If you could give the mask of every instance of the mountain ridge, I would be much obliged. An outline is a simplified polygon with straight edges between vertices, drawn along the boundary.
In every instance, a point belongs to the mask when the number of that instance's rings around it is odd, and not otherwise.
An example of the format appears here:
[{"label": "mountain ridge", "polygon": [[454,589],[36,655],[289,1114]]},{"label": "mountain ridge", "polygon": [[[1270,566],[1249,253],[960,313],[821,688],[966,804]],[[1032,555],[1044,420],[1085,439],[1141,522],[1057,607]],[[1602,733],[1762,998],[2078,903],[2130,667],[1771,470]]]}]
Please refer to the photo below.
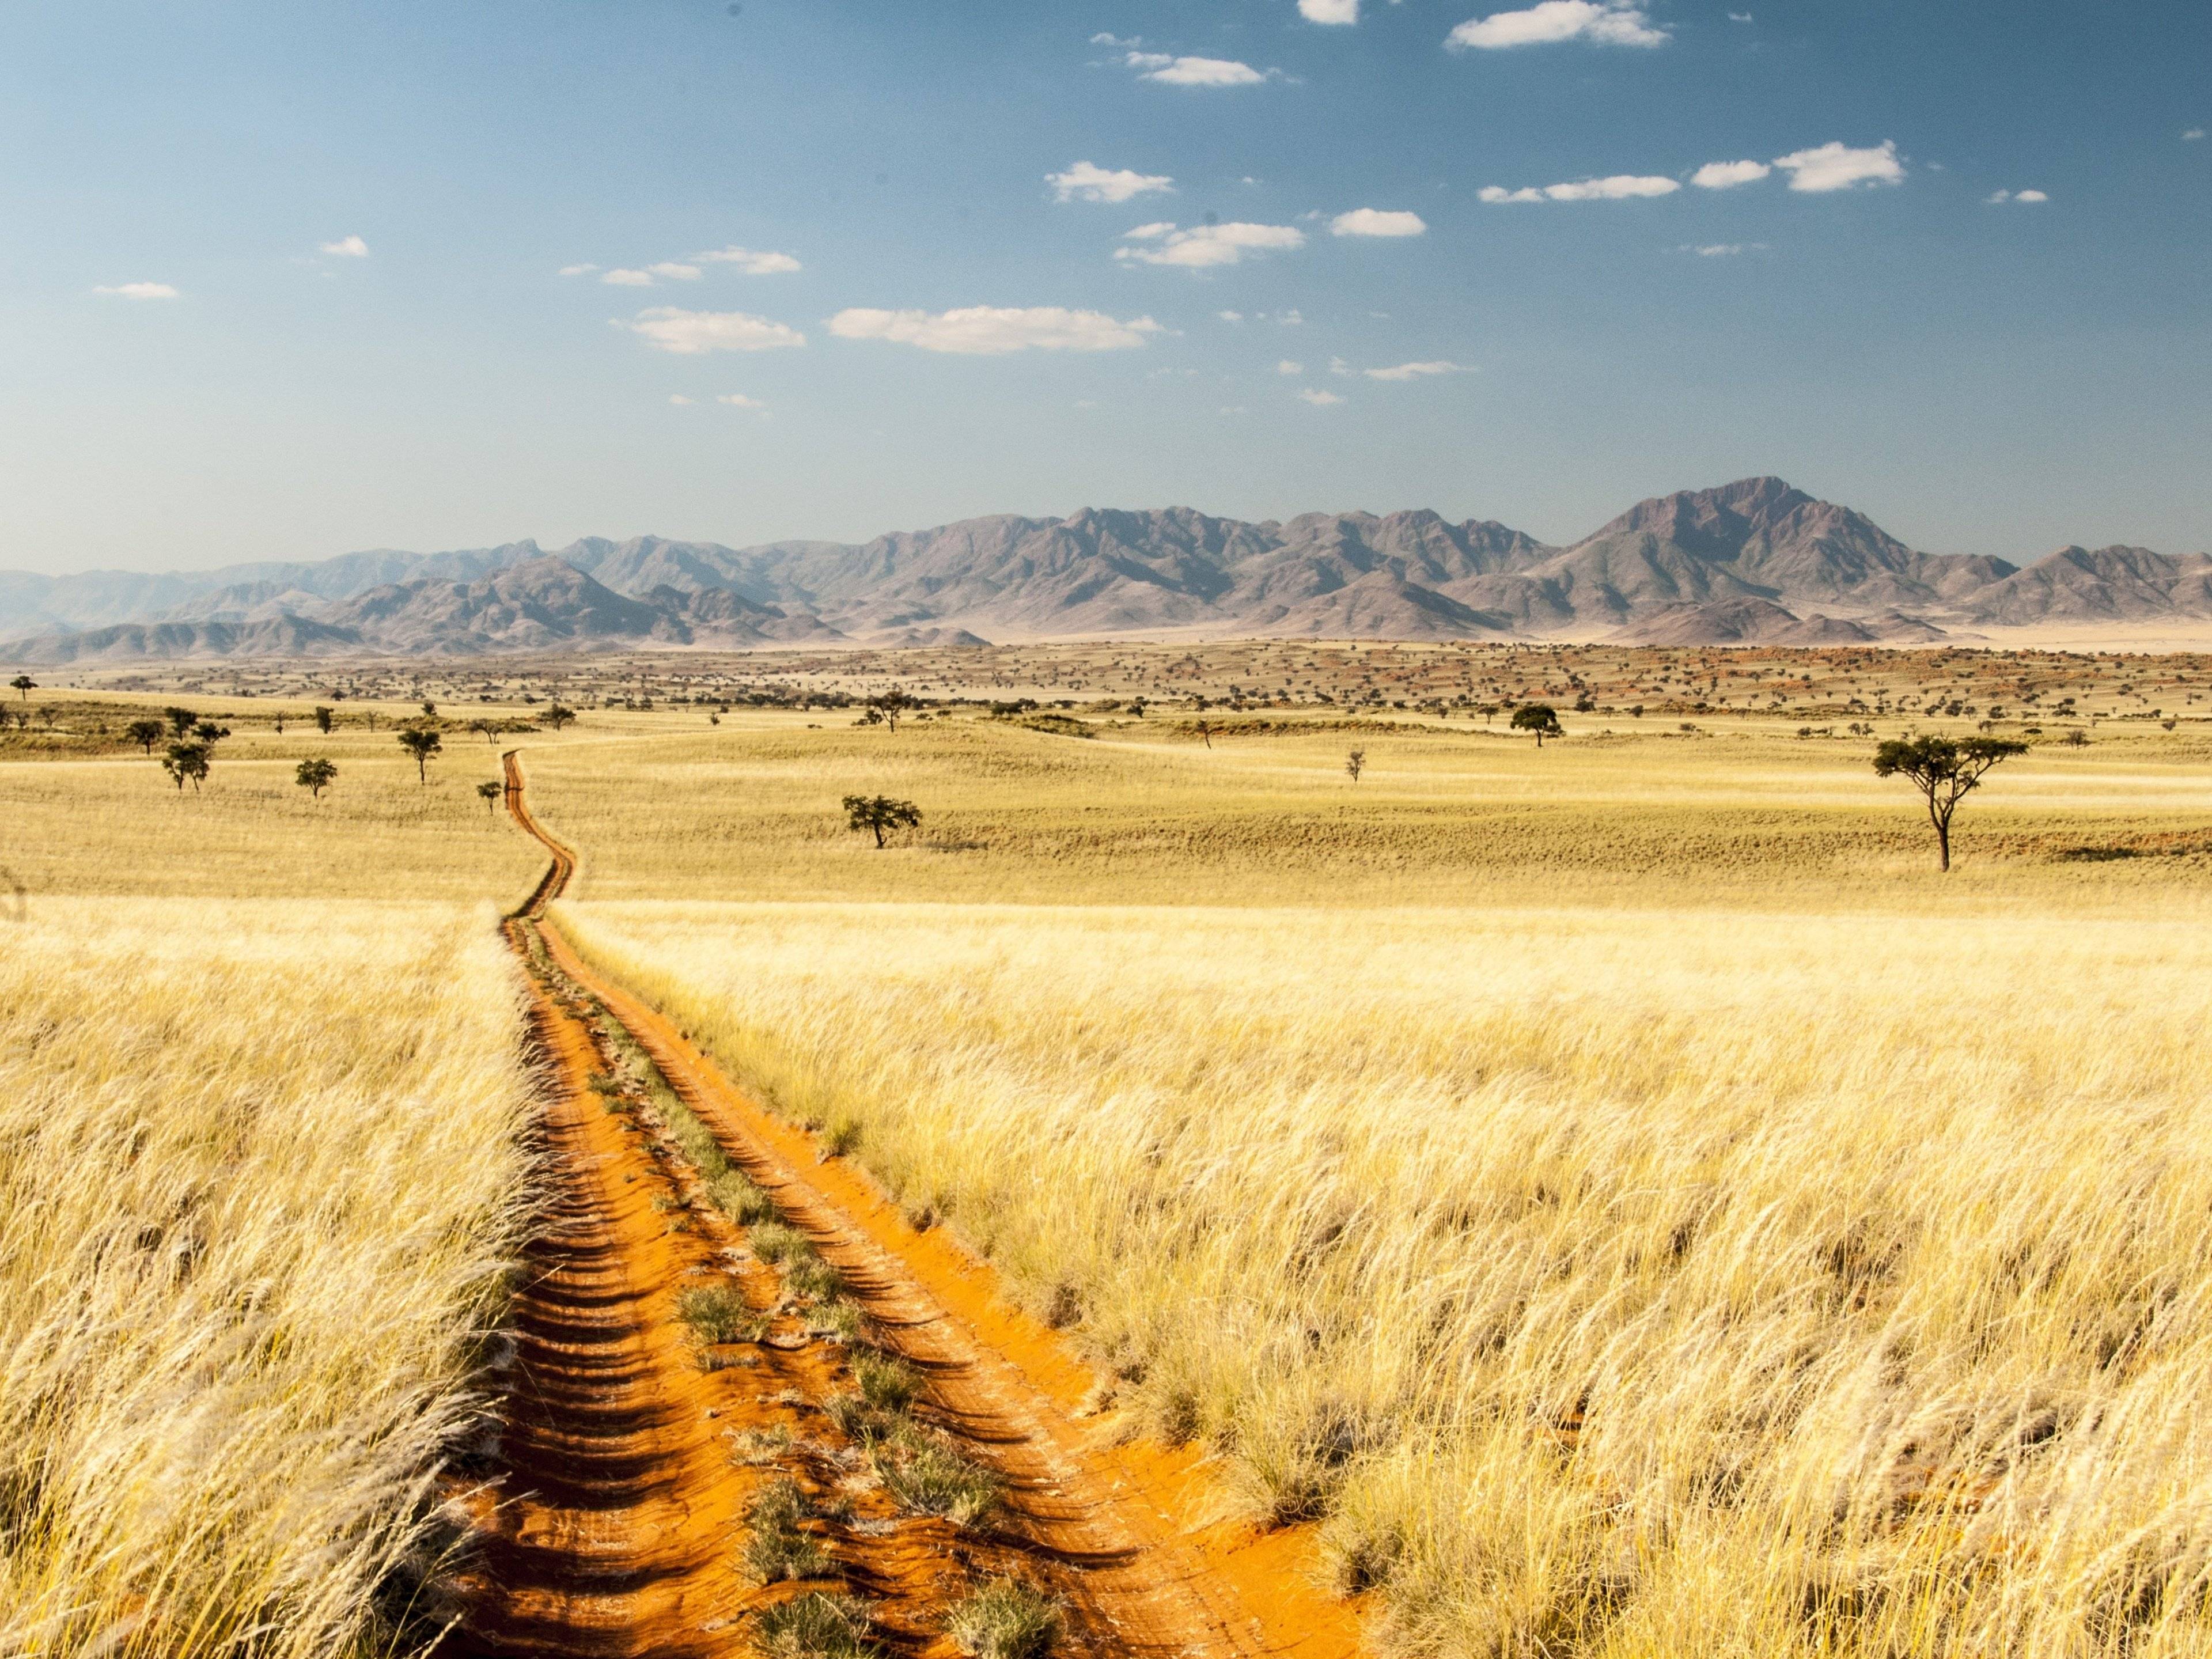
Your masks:
[{"label": "mountain ridge", "polygon": [[2212,620],[2212,556],[2069,545],[2033,562],[1918,551],[1858,513],[1763,476],[1645,499],[1576,543],[1556,547],[1493,520],[1449,520],[1431,509],[1307,514],[1280,520],[1243,521],[1187,508],[1083,508],[1061,519],[992,514],[854,544],[793,539],[741,549],[658,537],[586,538],[551,550],[532,539],[422,555],[374,549],[318,562],[262,562],[199,573],[0,574],[1,660],[32,664],[202,656],[307,654],[452,655],[580,650],[721,649],[1176,632],[1218,635],[1402,639],[1607,637],[1680,643],[1918,641],[1973,629]]}]

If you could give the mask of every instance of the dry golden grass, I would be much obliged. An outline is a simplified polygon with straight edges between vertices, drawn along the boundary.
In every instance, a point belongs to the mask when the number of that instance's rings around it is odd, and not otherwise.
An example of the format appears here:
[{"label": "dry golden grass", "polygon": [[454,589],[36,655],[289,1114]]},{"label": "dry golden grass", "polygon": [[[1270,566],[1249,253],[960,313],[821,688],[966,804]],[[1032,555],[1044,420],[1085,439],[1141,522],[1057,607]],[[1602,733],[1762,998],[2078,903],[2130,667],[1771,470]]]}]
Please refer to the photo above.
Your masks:
[{"label": "dry golden grass", "polygon": [[527,1181],[518,979],[486,912],[415,906],[311,907],[191,901],[55,900],[40,896],[24,922],[0,921],[0,1651],[11,1655],[263,1656],[307,1658],[397,1650],[436,1539],[427,1484],[433,1462],[472,1426],[475,1343],[499,1305]]},{"label": "dry golden grass", "polygon": [[1261,1512],[1320,1516],[1345,1582],[1388,1584],[1387,1639],[1401,1652],[1535,1655],[2198,1653],[2211,1650],[2212,1433],[2197,1414],[2212,1380],[2211,948],[2201,902],[2161,915],[1899,920],[1784,912],[1030,910],[1000,907],[566,905],[560,921],[597,960],[654,997],[793,1115],[860,1129],[861,1156],[913,1208],[934,1207],[988,1253],[1034,1306],[1080,1307],[1083,1338],[1158,1424],[1230,1454]]}]

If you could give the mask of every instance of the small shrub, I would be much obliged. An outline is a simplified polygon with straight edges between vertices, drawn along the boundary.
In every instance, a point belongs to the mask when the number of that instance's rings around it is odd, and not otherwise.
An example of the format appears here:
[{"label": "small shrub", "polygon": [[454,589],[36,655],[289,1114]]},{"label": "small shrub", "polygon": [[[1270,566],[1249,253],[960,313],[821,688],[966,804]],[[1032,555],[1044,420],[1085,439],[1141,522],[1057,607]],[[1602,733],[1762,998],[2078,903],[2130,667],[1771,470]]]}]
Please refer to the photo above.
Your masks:
[{"label": "small shrub", "polygon": [[754,1224],[750,1231],[750,1242],[754,1251],[763,1261],[775,1265],[804,1260],[814,1255],[813,1246],[804,1235],[785,1224],[775,1221],[765,1221]]},{"label": "small shrub", "polygon": [[795,1443],[788,1427],[779,1424],[769,1429],[745,1431],[734,1437],[730,1455],[732,1463],[740,1466],[757,1467],[777,1461],[791,1452]]},{"label": "small shrub", "polygon": [[964,1597],[950,1613],[945,1630],[960,1651],[976,1659],[1042,1659],[1054,1645],[1063,1626],[1060,1604],[1026,1583],[1010,1577],[992,1580]]},{"label": "small shrub", "polygon": [[746,1516],[750,1533],[743,1554],[745,1565],[757,1582],[764,1586],[787,1580],[804,1580],[829,1577],[835,1569],[816,1540],[798,1528],[807,1511],[805,1499],[795,1481],[785,1476],[769,1481],[756,1497]]},{"label": "small shrub", "polygon": [[825,1302],[838,1297],[843,1290],[842,1279],[835,1268],[810,1250],[806,1255],[790,1261],[786,1269],[787,1284],[793,1293],[800,1297]]},{"label": "small shrub", "polygon": [[739,1225],[749,1227],[771,1218],[775,1210],[767,1194],[744,1174],[733,1169],[712,1177],[706,1183],[709,1196],[716,1206]]},{"label": "small shrub", "polygon": [[885,1412],[902,1413],[910,1407],[920,1390],[921,1379],[914,1368],[896,1358],[864,1352],[854,1358],[853,1368],[860,1395],[868,1404]]},{"label": "small shrub", "polygon": [[899,1426],[899,1419],[869,1404],[858,1392],[842,1392],[829,1396],[823,1403],[823,1413],[843,1436],[865,1446],[871,1446],[893,1434]]},{"label": "small shrub", "polygon": [[734,1285],[719,1285],[684,1289],[677,1298],[678,1314],[699,1341],[710,1345],[759,1340],[767,1322],[749,1305]]},{"label": "small shrub", "polygon": [[757,1644],[769,1659],[872,1659],[883,1650],[867,1637],[873,1623],[866,1604],[852,1596],[815,1592],[763,1610],[756,1616]]},{"label": "small shrub", "polygon": [[1001,1499],[1003,1483],[996,1473],[967,1458],[943,1440],[910,1423],[902,1423],[890,1435],[874,1443],[872,1460],[876,1473],[895,1500],[913,1513],[945,1517],[958,1526],[969,1526],[993,1510]]}]

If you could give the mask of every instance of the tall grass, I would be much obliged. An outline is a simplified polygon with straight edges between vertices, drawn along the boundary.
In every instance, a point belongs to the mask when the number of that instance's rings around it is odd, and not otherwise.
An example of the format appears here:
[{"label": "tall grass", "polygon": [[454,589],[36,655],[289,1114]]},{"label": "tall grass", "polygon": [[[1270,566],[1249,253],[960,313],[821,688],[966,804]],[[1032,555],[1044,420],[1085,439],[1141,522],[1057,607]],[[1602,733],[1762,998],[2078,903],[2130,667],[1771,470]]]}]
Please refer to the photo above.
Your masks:
[{"label": "tall grass", "polygon": [[655,998],[787,1114],[859,1134],[858,1154],[915,1209],[930,1206],[990,1255],[1024,1299],[1065,1319],[1155,1427],[1220,1448],[1259,1516],[1319,1519],[1340,1583],[1385,1587],[1385,1641],[1401,1653],[1520,1655],[2155,1655],[2211,1652],[2212,1290],[2212,945],[2200,904],[2156,915],[1859,917],[1808,912],[1024,910],[996,907],[566,905],[559,921],[592,957]]},{"label": "tall grass", "polygon": [[528,1176],[516,975],[489,918],[446,908],[37,901],[27,924],[0,923],[0,1654],[136,1656],[370,1655],[409,1650],[434,1621],[422,1588],[441,1544],[429,1481],[437,1459],[477,1425],[468,1383],[477,1341],[501,1304]]}]

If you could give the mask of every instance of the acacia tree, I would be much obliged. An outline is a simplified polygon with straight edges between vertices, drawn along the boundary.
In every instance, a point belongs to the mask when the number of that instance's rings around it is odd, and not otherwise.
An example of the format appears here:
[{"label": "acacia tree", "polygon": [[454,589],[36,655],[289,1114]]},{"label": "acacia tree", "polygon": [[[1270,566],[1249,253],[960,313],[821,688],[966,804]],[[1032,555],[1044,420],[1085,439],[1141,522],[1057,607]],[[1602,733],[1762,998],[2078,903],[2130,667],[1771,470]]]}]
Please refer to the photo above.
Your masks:
[{"label": "acacia tree", "polygon": [[142,719],[132,722],[125,729],[125,735],[129,740],[139,742],[147,755],[150,756],[153,743],[161,739],[167,730],[161,722],[149,719]]},{"label": "acacia tree", "polygon": [[1364,765],[1364,750],[1354,748],[1348,752],[1346,763],[1346,770],[1355,785],[1359,781]]},{"label": "acacia tree", "polygon": [[186,781],[191,781],[195,793],[198,793],[202,782],[208,777],[210,769],[209,750],[202,744],[180,741],[170,744],[166,754],[162,767],[174,781],[180,794]]},{"label": "acacia tree", "polygon": [[577,718],[574,711],[556,702],[549,707],[543,717],[546,724],[550,726],[557,732]]},{"label": "acacia tree", "polygon": [[467,729],[481,733],[486,737],[488,744],[495,743],[500,729],[500,723],[489,718],[480,717],[470,721]]},{"label": "acacia tree", "polygon": [[316,706],[313,711],[313,718],[319,731],[326,735],[331,731],[333,721],[333,710],[326,706]]},{"label": "acacia tree", "polygon": [[20,698],[27,702],[28,690],[37,689],[37,683],[27,674],[20,673],[9,683],[11,688],[18,690]]},{"label": "acacia tree", "polygon": [[175,736],[181,740],[186,737],[199,720],[199,716],[191,709],[173,706],[163,709],[164,716]]},{"label": "acacia tree", "polygon": [[417,762],[419,781],[427,785],[427,760],[442,749],[442,740],[439,732],[422,726],[410,726],[398,732],[397,740]]},{"label": "acacia tree", "polygon": [[1524,704],[1514,710],[1510,721],[1510,729],[1531,732],[1535,737],[1537,746],[1540,749],[1546,736],[1559,737],[1564,734],[1556,711],[1552,706],[1544,704]]},{"label": "acacia tree", "polygon": [[901,689],[895,687],[867,700],[868,708],[878,713],[888,724],[890,732],[895,734],[899,718],[913,707],[913,700]]},{"label": "acacia tree", "polygon": [[1887,741],[1881,744],[1872,763],[1877,776],[1904,775],[1923,793],[1939,845],[1939,870],[1947,873],[1950,867],[1950,825],[1957,806],[1965,795],[1978,787],[1983,775],[2002,761],[2027,752],[2027,744],[2014,740],[1981,737],[1955,740],[1935,735]]},{"label": "acacia tree", "polygon": [[309,788],[312,798],[319,799],[321,791],[334,781],[338,769],[333,763],[325,757],[304,759],[298,764],[295,773],[295,781],[299,786]]},{"label": "acacia tree", "polygon": [[504,792],[504,784],[496,781],[486,781],[479,783],[476,787],[476,792],[486,803],[488,813],[495,810],[495,805]]},{"label": "acacia tree", "polygon": [[1196,723],[1196,730],[1207,749],[1211,750],[1211,738],[1212,727],[1209,721],[1202,719]]},{"label": "acacia tree", "polygon": [[852,795],[843,798],[842,805],[848,814],[848,828],[854,831],[872,830],[878,850],[885,846],[885,831],[890,829],[918,827],[921,815],[916,805],[884,796],[867,797]]}]

